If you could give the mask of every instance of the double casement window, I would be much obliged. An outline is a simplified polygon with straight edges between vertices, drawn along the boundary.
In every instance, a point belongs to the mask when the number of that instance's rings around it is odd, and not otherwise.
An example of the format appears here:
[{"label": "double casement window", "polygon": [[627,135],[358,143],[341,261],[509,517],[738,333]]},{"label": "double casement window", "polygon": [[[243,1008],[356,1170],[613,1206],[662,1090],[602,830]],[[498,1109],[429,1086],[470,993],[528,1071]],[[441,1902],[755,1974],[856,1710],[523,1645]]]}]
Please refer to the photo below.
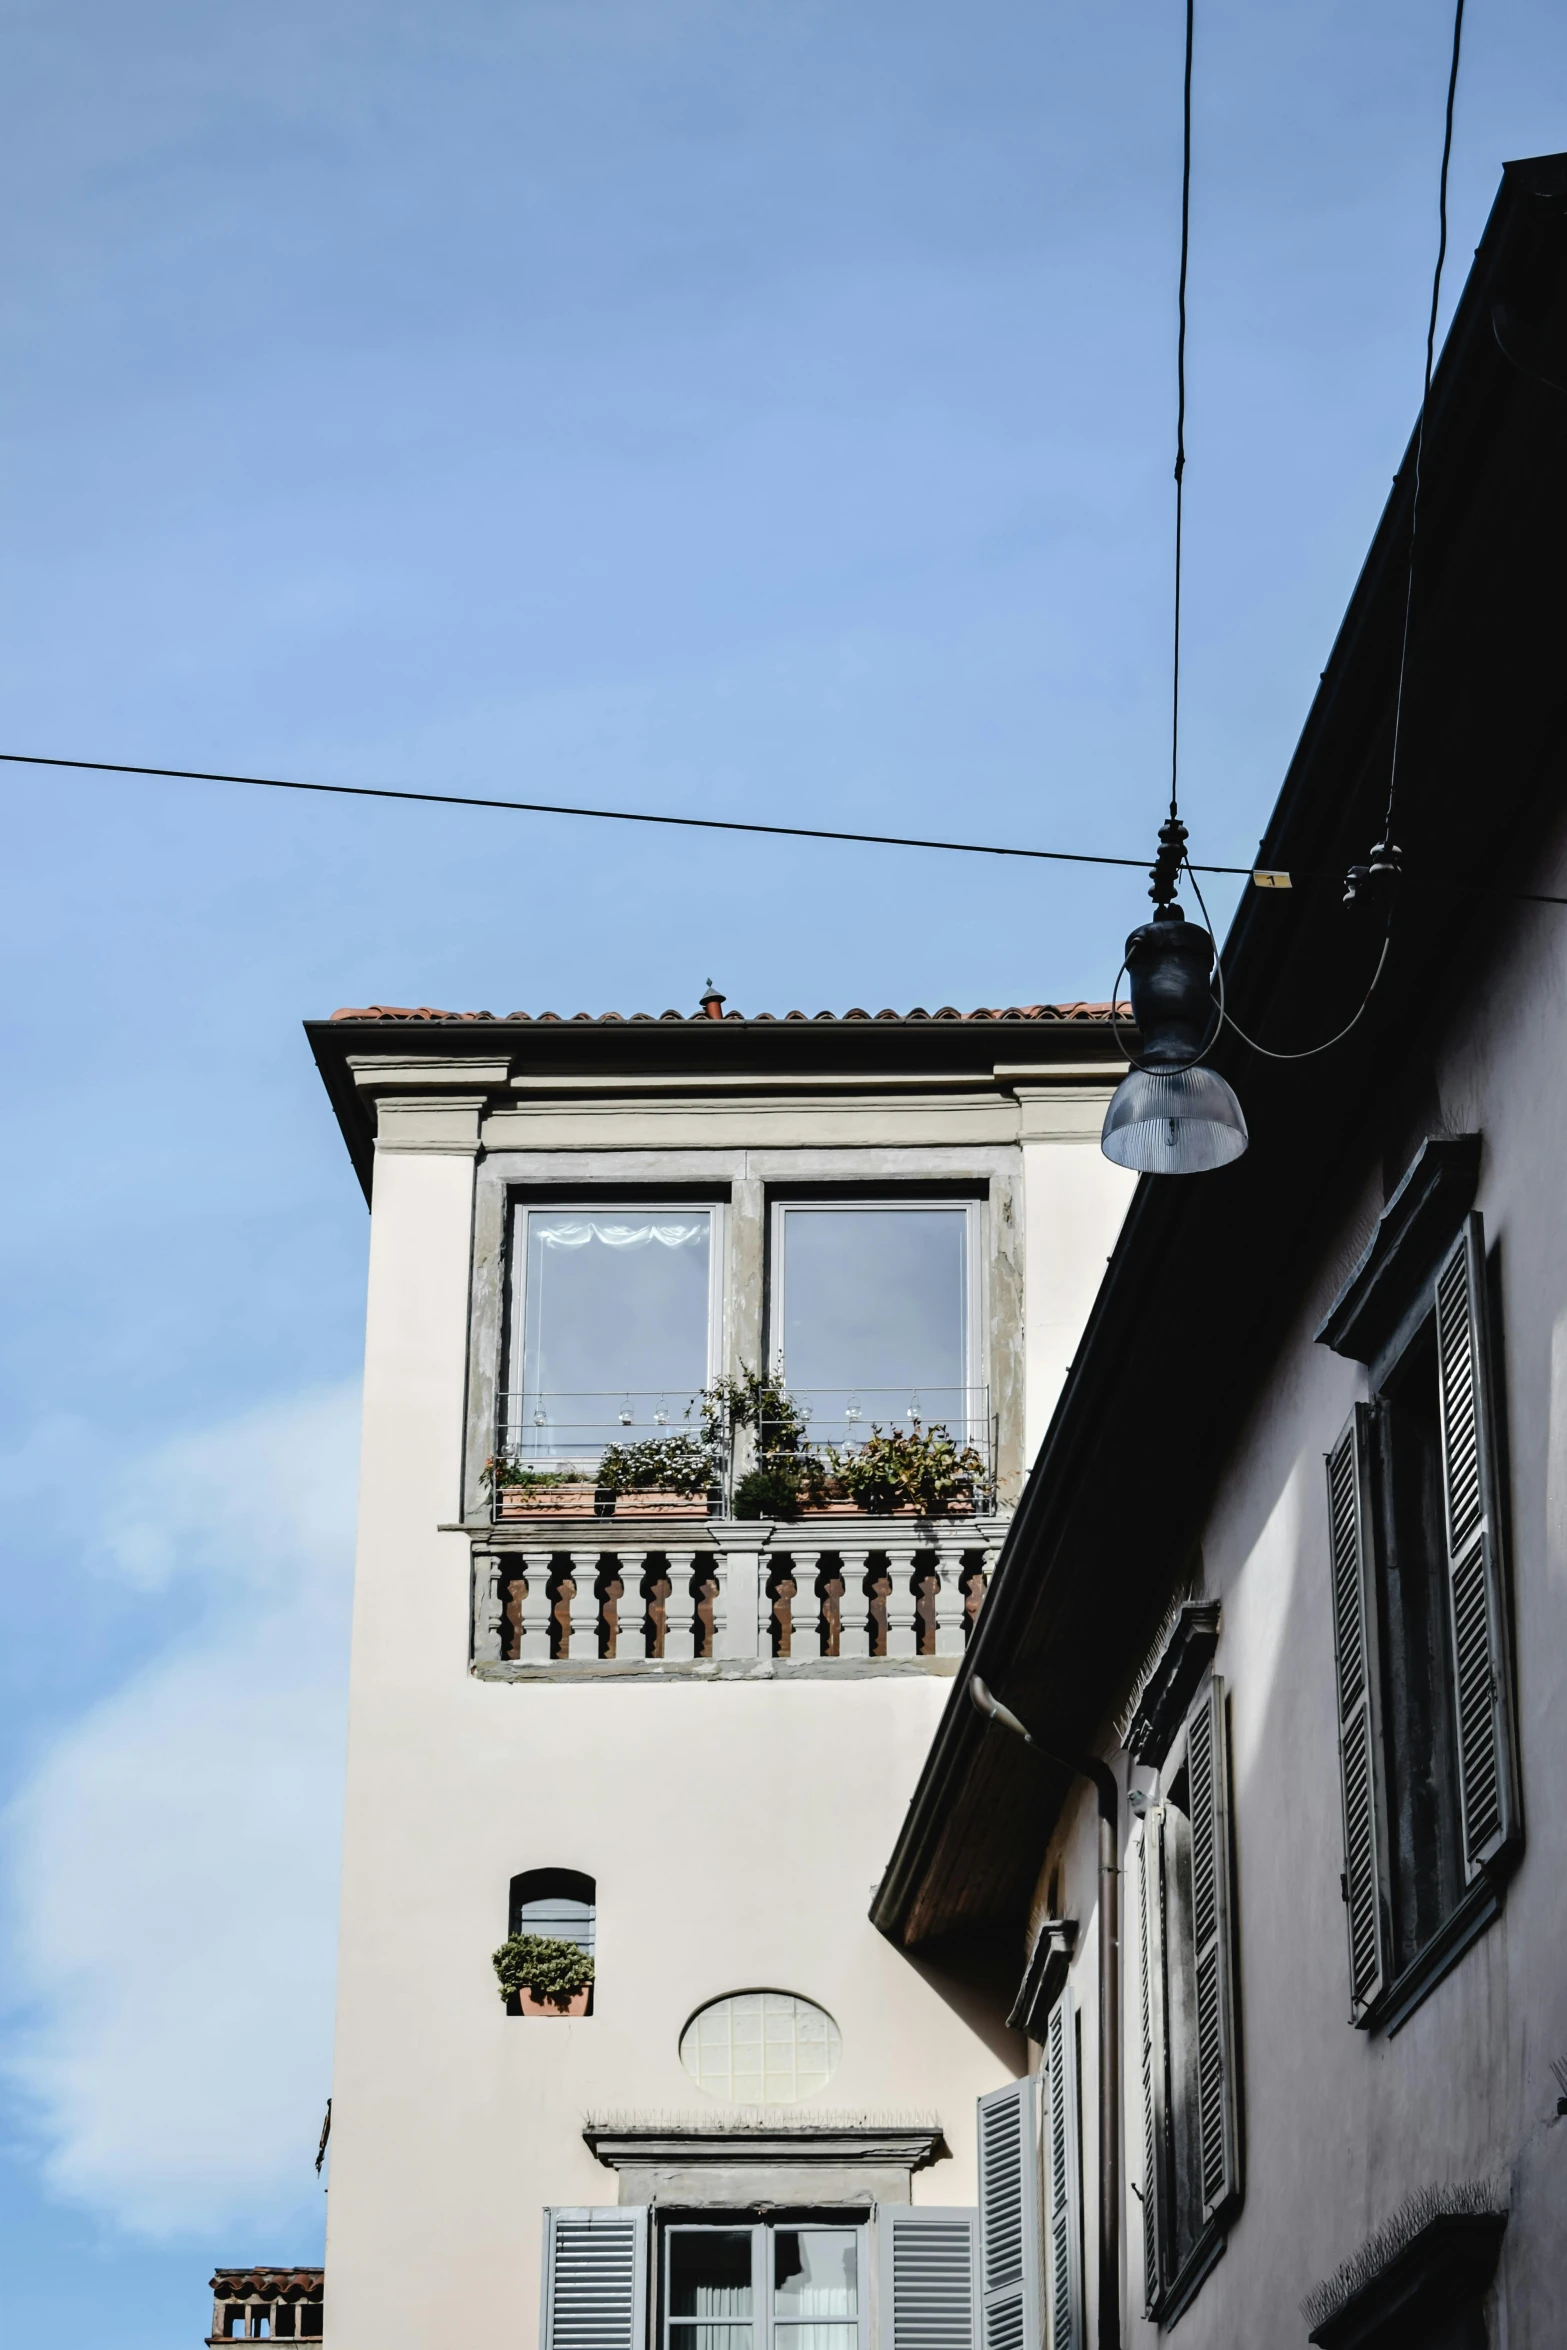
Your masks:
[{"label": "double casement window", "polygon": [[1145,2303],[1148,2315],[1170,2322],[1185,2307],[1223,2248],[1225,2229],[1240,2199],[1239,2052],[1235,2016],[1228,1735],[1223,1681],[1206,1676],[1160,1769],[1158,1794],[1137,1825],[1131,1852],[1139,1983],[1138,2019],[1144,2131],[1142,2193]]},{"label": "double casement window", "polygon": [[1082,2268],[1081,2118],[1078,2088],[1078,2020],[1070,1992],[1062,1992],[1046,2025],[1043,2070],[987,2095],[979,2102],[979,2193],[982,2350],[1085,2350]]},{"label": "double casement window", "polygon": [[596,1457],[608,1442],[634,1440],[688,1429],[687,1410],[718,1367],[721,1320],[721,1209],[704,1205],[521,1205],[516,1206],[512,1233],[509,1361],[501,1423],[501,1450],[540,1461]]},{"label": "double casement window", "polygon": [[[879,2350],[977,2350],[974,2211],[885,2205],[869,2215],[671,2218],[654,2229],[646,2206],[547,2211],[541,2350],[692,2350],[872,2350],[873,2329]],[[874,2330],[871,2266],[873,2243],[877,2262]]]},{"label": "double casement window", "polygon": [[881,1198],[775,1202],[771,1230],[771,1367],[810,1411],[813,1440],[854,1443],[876,1423],[941,1422],[959,1441],[985,1445],[988,1406],[979,1367],[979,1205],[969,1201]]},{"label": "double casement window", "polygon": [[1372,1368],[1372,1399],[1358,1406],[1326,1462],[1344,1839],[1343,1893],[1348,1935],[1351,2021],[1396,2027],[1497,1912],[1500,1875],[1521,1834],[1507,1599],[1501,1536],[1501,1471],[1493,1390],[1482,1219],[1472,1212]]}]

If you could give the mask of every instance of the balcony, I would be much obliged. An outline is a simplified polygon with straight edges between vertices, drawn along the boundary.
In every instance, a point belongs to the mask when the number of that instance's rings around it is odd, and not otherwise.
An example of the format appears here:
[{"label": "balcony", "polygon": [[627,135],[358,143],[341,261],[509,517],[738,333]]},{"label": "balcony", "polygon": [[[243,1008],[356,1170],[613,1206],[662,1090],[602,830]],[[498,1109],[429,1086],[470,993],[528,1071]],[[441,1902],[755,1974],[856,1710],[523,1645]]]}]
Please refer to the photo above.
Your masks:
[{"label": "balcony", "polygon": [[839,1516],[781,1522],[711,1518],[585,1521],[566,1549],[558,1521],[511,1522],[476,1544],[473,1557],[473,1666],[483,1678],[764,1678],[954,1672],[972,1634],[1007,1521],[989,1513],[935,1518],[878,1518],[856,1511],[851,1521]]}]

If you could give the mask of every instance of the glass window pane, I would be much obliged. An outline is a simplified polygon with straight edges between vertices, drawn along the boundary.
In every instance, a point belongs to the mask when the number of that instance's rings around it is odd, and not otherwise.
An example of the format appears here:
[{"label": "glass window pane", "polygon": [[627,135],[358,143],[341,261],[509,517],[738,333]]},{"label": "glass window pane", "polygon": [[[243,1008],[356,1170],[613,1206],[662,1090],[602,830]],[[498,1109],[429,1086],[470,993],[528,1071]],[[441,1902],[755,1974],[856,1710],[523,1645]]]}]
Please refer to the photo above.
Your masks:
[{"label": "glass window pane", "polygon": [[516,1450],[538,1454],[599,1450],[606,1442],[685,1428],[684,1406],[707,1383],[711,1214],[704,1208],[663,1210],[533,1210],[520,1212],[518,1237],[522,1262],[522,1392],[511,1400]]},{"label": "glass window pane", "polygon": [[782,1213],[782,1304],[779,1328],[784,1376],[791,1390],[812,1403],[812,1436],[825,1441],[853,1441],[855,1408],[862,1416],[864,1434],[872,1421],[905,1423],[913,1403],[924,1422],[943,1421],[957,1434],[967,1419],[967,1212],[960,1207],[912,1206],[881,1208],[786,1208]]},{"label": "glass window pane", "polygon": [[774,2309],[779,2319],[824,2318],[850,2319],[857,2315],[857,2235],[850,2229],[802,2228],[773,2231]]},{"label": "glass window pane", "polygon": [[752,2232],[745,2230],[673,2230],[667,2238],[669,2265],[669,2311],[672,2319],[686,2318],[746,2320],[752,2315]]},{"label": "glass window pane", "polygon": [[787,1993],[757,1992],[735,1995],[712,2003],[692,2019],[681,2039],[680,2056],[685,2069],[709,2094],[741,2104],[771,2105],[795,2102],[826,2087],[842,2053],[840,2035],[832,2018],[810,2002]]}]

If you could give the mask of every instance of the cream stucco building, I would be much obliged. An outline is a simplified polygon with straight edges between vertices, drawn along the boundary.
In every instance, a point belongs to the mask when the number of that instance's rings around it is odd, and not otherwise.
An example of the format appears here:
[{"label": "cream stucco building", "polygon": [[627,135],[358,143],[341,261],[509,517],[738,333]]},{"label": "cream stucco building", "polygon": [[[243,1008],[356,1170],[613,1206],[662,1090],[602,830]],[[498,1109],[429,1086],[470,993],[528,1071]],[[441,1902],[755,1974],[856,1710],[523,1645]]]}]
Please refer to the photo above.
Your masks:
[{"label": "cream stucco building", "polygon": [[[326,2283],[326,2335],[334,2350],[429,2350],[456,2341],[533,2347],[540,2324],[562,2350],[792,2350],[889,2340],[897,2214],[956,2213],[934,2254],[960,2244],[962,2340],[967,2337],[977,2101],[1025,2069],[1026,2043],[1004,2022],[1010,1990],[983,1953],[903,1955],[870,1924],[869,1907],[1131,1189],[1096,1149],[1105,1101],[1125,1061],[1102,1007],[744,1019],[711,993],[691,1017],[573,1020],[365,1009],[311,1026],[311,1040],[372,1211]],[[971,1505],[923,1518],[837,1500],[786,1518],[731,1515],[759,1433],[743,1426],[713,1497],[618,1494],[612,1515],[541,1477],[595,1478],[605,1444],[663,1444],[698,1427],[702,1391],[764,1369],[796,1400],[811,1446],[852,1452],[873,1426],[941,1423],[974,1458]],[[518,1926],[593,1946],[591,2013],[527,2015],[499,1996],[490,1954]]]}]

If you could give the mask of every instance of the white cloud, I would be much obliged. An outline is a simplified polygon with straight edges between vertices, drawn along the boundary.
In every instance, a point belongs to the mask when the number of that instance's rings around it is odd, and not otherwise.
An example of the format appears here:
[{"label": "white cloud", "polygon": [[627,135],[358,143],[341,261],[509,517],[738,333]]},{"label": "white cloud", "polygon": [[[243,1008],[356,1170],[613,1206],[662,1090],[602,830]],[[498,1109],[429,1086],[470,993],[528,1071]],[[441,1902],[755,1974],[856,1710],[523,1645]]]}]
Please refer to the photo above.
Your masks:
[{"label": "white cloud", "polygon": [[291,2248],[252,2239],[307,2206],[315,2185],[310,2167],[329,2075],[358,1399],[354,1389],[329,1389],[178,1440],[117,1482],[116,1510],[97,1540],[105,1570],[133,1587],[188,1599],[188,1633],[59,1738],[17,1797],[6,1822],[16,1982],[27,2005],[7,2039],[3,2064],[36,2127],[51,2187],[121,2226],[150,2236],[243,2227],[227,2258],[289,2257]]}]

